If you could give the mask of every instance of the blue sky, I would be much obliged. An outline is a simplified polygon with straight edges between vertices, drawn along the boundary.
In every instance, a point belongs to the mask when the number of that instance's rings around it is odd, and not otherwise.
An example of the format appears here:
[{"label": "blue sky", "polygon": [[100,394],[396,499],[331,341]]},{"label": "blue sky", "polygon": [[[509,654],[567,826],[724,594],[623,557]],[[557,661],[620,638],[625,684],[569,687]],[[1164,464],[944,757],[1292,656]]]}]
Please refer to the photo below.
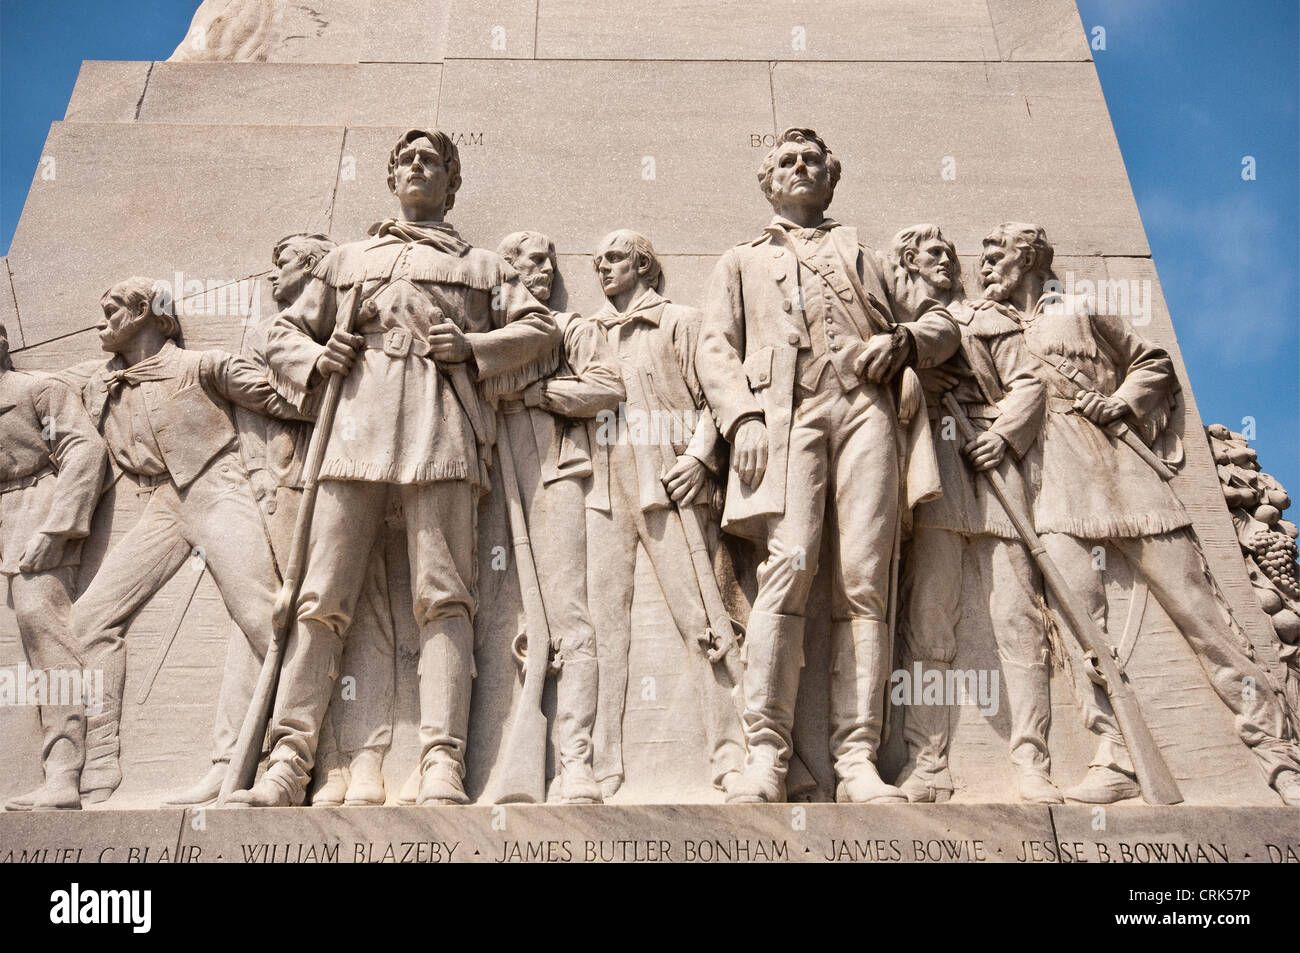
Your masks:
[{"label": "blue sky", "polygon": [[[1107,48],[1093,54],[1203,417],[1239,428],[1244,417],[1254,417],[1263,464],[1300,498],[1300,142],[1300,4],[1295,0],[1079,0],[1084,28],[1105,27]],[[0,249],[7,250],[50,123],[62,116],[82,59],[165,59],[185,32],[197,0],[0,0]],[[1243,182],[1240,163],[1246,154],[1256,158],[1257,179]]]}]

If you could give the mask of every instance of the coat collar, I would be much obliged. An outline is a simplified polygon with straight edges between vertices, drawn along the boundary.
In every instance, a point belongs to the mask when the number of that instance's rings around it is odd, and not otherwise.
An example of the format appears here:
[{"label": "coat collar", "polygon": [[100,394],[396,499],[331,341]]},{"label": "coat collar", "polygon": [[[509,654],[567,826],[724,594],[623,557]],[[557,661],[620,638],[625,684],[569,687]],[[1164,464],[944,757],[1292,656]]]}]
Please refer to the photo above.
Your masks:
[{"label": "coat collar", "polygon": [[472,247],[464,241],[453,226],[445,222],[412,222],[395,219],[388,219],[370,226],[367,233],[373,237],[370,248],[395,243],[410,243],[427,245],[437,250],[460,258]]}]

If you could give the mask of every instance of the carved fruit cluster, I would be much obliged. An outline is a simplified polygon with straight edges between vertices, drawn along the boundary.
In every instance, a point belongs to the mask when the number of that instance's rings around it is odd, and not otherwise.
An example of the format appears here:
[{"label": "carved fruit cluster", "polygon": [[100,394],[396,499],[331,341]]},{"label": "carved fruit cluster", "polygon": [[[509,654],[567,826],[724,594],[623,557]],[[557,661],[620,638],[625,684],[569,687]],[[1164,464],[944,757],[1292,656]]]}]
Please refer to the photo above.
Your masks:
[{"label": "carved fruit cluster", "polygon": [[1275,478],[1260,470],[1255,450],[1249,447],[1245,436],[1216,423],[1206,428],[1226,502],[1231,512],[1255,593],[1262,609],[1268,615],[1280,640],[1291,648],[1300,643],[1300,568],[1297,564],[1297,525],[1281,516],[1291,504],[1290,496]]}]

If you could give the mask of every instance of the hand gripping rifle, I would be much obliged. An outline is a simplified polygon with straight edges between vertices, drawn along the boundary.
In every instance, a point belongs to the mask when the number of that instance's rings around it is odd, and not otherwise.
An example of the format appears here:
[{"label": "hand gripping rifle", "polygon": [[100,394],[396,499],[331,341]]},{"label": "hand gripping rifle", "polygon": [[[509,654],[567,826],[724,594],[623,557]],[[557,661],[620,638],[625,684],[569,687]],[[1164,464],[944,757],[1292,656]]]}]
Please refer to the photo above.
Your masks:
[{"label": "hand gripping rifle", "polygon": [[[1133,761],[1144,799],[1151,804],[1177,804],[1184,799],[1142,716],[1136,696],[1112,654],[1104,634],[1071,590],[1034,530],[1028,515],[1019,511],[1009,495],[1004,479],[996,469],[977,471],[985,479],[1042,573],[1046,587],[1054,599],[1055,607],[1092,665],[1088,676],[1106,691]],[[942,403],[967,441],[975,440],[978,433],[952,394],[942,396]]]},{"label": "hand gripping rifle", "polygon": [[[284,648],[290,629],[296,620],[296,610],[306,557],[311,523],[318,491],[319,477],[346,375],[330,374],[309,443],[303,470],[303,494],[297,512],[289,555],[275,604],[272,621],[272,637],[217,802],[218,806],[223,805],[232,792],[249,788],[254,781],[279,676]],[[342,315],[341,329],[351,333],[355,317],[358,284],[344,297],[338,313]]]}]

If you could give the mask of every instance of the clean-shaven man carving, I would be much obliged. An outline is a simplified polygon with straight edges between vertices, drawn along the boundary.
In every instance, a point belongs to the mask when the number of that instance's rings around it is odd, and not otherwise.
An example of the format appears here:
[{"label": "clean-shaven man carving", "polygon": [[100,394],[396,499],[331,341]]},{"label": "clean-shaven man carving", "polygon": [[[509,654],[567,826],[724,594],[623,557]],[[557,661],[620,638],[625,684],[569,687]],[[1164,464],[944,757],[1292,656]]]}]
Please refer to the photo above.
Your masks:
[{"label": "clean-shaven man carving", "polygon": [[463,780],[474,662],[473,620],[477,607],[477,504],[487,484],[495,421],[483,399],[518,391],[553,369],[561,334],[552,317],[497,254],[470,246],[445,219],[461,184],[459,151],[445,133],[411,129],[400,138],[389,156],[388,183],[400,206],[400,215],[372,226],[370,238],[341,246],[319,263],[302,295],[277,318],[268,334],[267,358],[275,385],[303,406],[331,374],[345,377],[323,464],[294,625],[288,639],[271,721],[271,766],[251,790],[233,795],[231,801],[265,807],[303,803],[324,717],[365,575],[355,570],[356,553],[369,554],[390,501],[399,501],[405,518],[415,621],[419,625],[420,783],[416,800],[422,804],[467,804]]},{"label": "clean-shaven man carving", "polygon": [[[5,578],[27,664],[44,673],[48,692],[68,691],[73,685],[84,695],[82,659],[68,626],[83,539],[89,534],[108,455],[75,390],[59,380],[15,371],[10,360],[7,330],[0,324],[0,574]],[[49,698],[40,706],[42,786],[5,803],[8,811],[75,809],[81,806],[79,780],[85,756],[85,713],[81,698]]]},{"label": "clean-shaven man carving", "polygon": [[185,803],[201,802],[200,793],[221,786],[255,685],[258,665],[267,650],[278,575],[266,529],[239,452],[232,406],[292,418],[298,411],[274,392],[262,371],[250,361],[223,351],[190,351],[179,346],[180,325],[172,312],[167,290],[146,277],[119,282],[105,294],[99,336],[102,348],[113,356],[105,365],[69,373],[90,375],[82,390],[83,403],[106,442],[114,466],[130,475],[149,496],[141,518],[110,552],[72,611],[72,628],[87,666],[104,668],[104,710],[88,716],[87,757],[81,779],[83,797],[95,802],[109,796],[121,782],[119,729],[127,660],[126,631],[137,611],[189,560],[203,561],[247,644],[229,649],[216,718],[212,769],[195,787],[176,796]]},{"label": "clean-shaven man carving", "polygon": [[[759,183],[776,214],[759,237],[727,251],[713,272],[697,361],[704,392],[725,438],[731,443],[731,471],[722,528],[755,539],[765,554],[745,641],[744,718],[748,750],[744,775],[727,794],[732,801],[774,801],[784,799],[794,711],[803,660],[804,616],[824,534],[830,534],[832,556],[831,743],[840,801],[902,801],[904,793],[881,780],[876,766],[892,651],[891,592],[902,510],[938,490],[936,476],[907,472],[934,455],[912,367],[934,367],[954,354],[961,336],[951,317],[937,305],[904,324],[893,298],[887,268],[874,251],[860,244],[855,230],[825,217],[841,172],[839,161],[812,129],[788,129],[780,135],[759,172]],[[921,426],[904,429],[899,409]]]},{"label": "clean-shaven man carving", "polygon": [[[718,476],[725,466],[725,446],[705,405],[695,360],[701,317],[699,310],[670,302],[661,293],[663,268],[648,238],[631,230],[619,230],[604,237],[592,260],[607,301],[594,316],[607,333],[629,396],[620,428],[609,421],[598,427],[594,487],[588,499],[589,590],[596,595],[592,605],[599,649],[601,700],[596,723],[596,772],[607,797],[623,784],[622,725],[626,699],[637,542],[644,547],[689,657],[686,676],[694,680],[704,722],[712,785],[725,793],[743,768],[743,744],[730,673],[724,657],[712,662],[706,640],[710,627],[682,521],[673,508],[691,506],[704,513],[716,546],[718,521],[711,511]],[[674,462],[666,467],[664,443],[669,444]]]},{"label": "clean-shaven man carving", "polygon": [[[903,570],[903,668],[911,673],[916,662],[926,671],[948,672],[957,653],[956,629],[962,613],[963,565],[977,567],[1000,659],[1010,719],[1010,748],[1022,801],[1059,804],[1063,799],[1051,781],[1047,735],[1050,719],[1048,648],[1038,571],[1001,507],[975,470],[997,469],[1027,509],[1019,463],[1041,431],[1045,398],[1035,359],[1026,349],[1018,316],[1009,307],[986,299],[971,301],[964,299],[956,250],[935,225],[921,224],[897,233],[890,251],[899,303],[909,310],[930,299],[945,307],[961,329],[961,349],[946,365],[921,371],[943,491],[942,497],[917,506]],[[945,801],[952,795],[953,781],[948,766],[950,715],[948,704],[924,704],[919,696],[902,712],[907,761],[898,784],[911,801]],[[939,399],[950,392],[981,433],[976,441],[967,444],[944,419],[947,415]]]}]

